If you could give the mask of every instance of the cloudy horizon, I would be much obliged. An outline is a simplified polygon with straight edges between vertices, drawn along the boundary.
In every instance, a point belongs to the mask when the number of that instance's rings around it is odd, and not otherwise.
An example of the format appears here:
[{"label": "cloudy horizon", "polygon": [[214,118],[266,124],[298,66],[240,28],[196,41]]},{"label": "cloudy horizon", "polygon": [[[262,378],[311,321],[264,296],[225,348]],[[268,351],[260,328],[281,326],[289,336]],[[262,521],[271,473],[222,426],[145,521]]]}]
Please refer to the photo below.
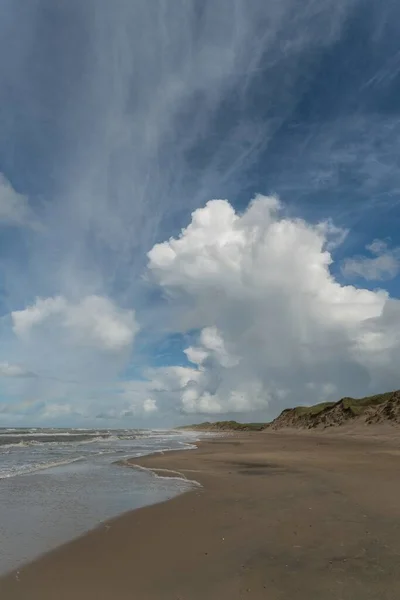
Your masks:
[{"label": "cloudy horizon", "polygon": [[382,6],[375,0],[306,1],[299,5],[292,0],[141,1],[67,0],[55,3],[50,0],[5,0],[0,9],[0,426],[32,426],[161,427],[214,419],[269,420],[289,406],[399,389],[400,247],[399,109],[396,102],[400,67],[396,25],[400,9],[393,0]]}]

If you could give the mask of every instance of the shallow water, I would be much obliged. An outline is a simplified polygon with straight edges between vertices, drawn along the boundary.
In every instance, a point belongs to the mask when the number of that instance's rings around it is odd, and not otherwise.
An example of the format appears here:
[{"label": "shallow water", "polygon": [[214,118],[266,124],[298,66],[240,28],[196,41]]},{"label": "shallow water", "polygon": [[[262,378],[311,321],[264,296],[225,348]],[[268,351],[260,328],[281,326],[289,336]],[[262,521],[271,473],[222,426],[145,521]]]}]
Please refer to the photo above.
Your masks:
[{"label": "shallow water", "polygon": [[145,470],[136,470],[114,464],[116,460],[169,449],[191,449],[196,438],[193,433],[145,432],[119,435],[115,432],[109,432],[107,440],[101,439],[88,444],[75,439],[67,444],[62,441],[26,445],[0,446],[0,472],[4,476],[0,481],[0,573],[4,573],[67,541],[72,539],[105,521],[126,511],[166,500],[190,488],[193,484],[183,480],[156,477]]}]

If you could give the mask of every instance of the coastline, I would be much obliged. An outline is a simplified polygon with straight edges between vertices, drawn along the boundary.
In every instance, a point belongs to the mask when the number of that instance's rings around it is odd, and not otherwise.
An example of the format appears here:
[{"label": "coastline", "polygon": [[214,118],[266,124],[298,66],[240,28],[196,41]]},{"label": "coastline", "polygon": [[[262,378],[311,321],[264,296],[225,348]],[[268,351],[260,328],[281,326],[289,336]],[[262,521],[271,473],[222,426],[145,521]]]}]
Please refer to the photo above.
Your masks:
[{"label": "coastline", "polygon": [[0,597],[4,600],[102,599],[175,600],[262,598],[315,598],[389,599],[400,597],[400,585],[396,573],[400,552],[398,499],[400,487],[396,477],[400,455],[400,445],[395,435],[378,434],[374,439],[349,435],[282,432],[261,432],[213,438],[199,442],[197,450],[169,452],[131,459],[130,463],[166,474],[162,469],[170,470],[202,484],[168,501],[129,512],[62,546],[0,580]]},{"label": "coastline", "polygon": [[[0,480],[0,577],[18,569],[66,543],[83,535],[109,520],[133,510],[174,497],[190,485],[186,482],[178,480],[155,479],[148,472],[119,468],[113,463],[126,457],[142,456],[174,449],[193,448],[194,435],[182,435],[171,432],[142,432],[121,438],[110,434],[108,441],[89,445],[77,443],[56,445],[39,442],[25,447],[1,451]],[[60,456],[64,455],[64,460],[60,462]]]}]

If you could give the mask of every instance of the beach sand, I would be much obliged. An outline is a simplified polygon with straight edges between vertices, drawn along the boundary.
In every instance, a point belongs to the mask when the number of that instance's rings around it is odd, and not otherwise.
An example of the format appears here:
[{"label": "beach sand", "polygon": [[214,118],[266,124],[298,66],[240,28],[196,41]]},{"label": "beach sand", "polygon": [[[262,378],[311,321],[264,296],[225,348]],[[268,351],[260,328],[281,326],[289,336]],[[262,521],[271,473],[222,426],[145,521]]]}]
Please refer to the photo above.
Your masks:
[{"label": "beach sand", "polygon": [[201,443],[198,450],[155,455],[132,461],[147,467],[173,470],[200,482],[203,486],[167,502],[128,513],[65,545],[0,580],[0,600],[235,600],[241,598],[280,600],[396,600],[400,599],[400,447],[398,430],[388,429],[389,433],[370,437],[311,433],[264,432],[211,439]]}]

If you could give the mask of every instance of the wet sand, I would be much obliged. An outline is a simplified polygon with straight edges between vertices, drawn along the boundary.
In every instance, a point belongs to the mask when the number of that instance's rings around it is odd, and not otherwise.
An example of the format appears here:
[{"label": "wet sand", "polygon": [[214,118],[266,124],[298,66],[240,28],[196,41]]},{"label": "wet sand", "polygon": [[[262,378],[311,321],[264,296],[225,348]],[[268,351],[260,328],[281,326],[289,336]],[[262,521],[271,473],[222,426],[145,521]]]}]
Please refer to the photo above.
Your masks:
[{"label": "wet sand", "polygon": [[134,462],[150,468],[170,469],[200,482],[203,486],[167,502],[123,515],[0,580],[0,599],[5,600],[234,600],[241,598],[315,600],[397,600],[400,596],[400,430],[390,429],[368,440],[362,436],[277,432],[264,432],[214,439],[201,443],[198,450],[145,457]]}]

